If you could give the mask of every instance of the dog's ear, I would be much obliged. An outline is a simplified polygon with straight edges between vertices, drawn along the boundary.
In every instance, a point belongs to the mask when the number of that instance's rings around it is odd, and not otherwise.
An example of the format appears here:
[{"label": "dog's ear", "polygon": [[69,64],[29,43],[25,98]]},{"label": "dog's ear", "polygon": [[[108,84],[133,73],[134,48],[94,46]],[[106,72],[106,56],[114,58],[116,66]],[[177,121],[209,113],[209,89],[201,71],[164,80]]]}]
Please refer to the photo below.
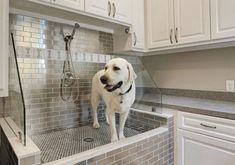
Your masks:
[{"label": "dog's ear", "polygon": [[129,79],[128,77],[129,81],[132,81],[136,79],[137,77],[136,73],[135,73],[133,68],[131,64],[129,63],[128,62],[127,67],[129,74]]}]

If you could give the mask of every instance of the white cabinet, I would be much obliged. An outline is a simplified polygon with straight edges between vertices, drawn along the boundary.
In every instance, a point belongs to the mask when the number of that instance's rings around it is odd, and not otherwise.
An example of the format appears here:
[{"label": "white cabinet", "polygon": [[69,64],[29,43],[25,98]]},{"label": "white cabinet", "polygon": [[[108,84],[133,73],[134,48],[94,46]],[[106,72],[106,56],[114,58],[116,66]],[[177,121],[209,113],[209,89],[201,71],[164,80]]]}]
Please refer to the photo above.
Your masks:
[{"label": "white cabinet", "polygon": [[135,0],[131,2],[133,3],[132,7],[132,33],[133,31],[132,38],[132,45],[134,49],[144,50],[145,48],[145,28],[144,11],[144,0]]},{"label": "white cabinet", "polygon": [[1,0],[0,3],[0,36],[1,40],[0,45],[0,96],[7,96],[8,94],[8,62],[9,38],[9,1],[7,0]]},{"label": "white cabinet", "polygon": [[28,0],[35,3],[37,3],[45,5],[50,4],[48,5],[56,8],[60,7],[59,8],[63,7],[61,8],[67,10],[68,10],[79,11],[84,11],[85,5],[85,0],[65,0],[67,1],[63,0]]},{"label": "white cabinet", "polygon": [[154,48],[167,46],[173,44],[173,35],[174,23],[173,4],[174,4],[173,0],[149,0],[145,3],[147,3],[147,27],[148,47],[149,49]]},{"label": "white cabinet", "polygon": [[147,3],[147,15],[148,37],[148,48],[156,48],[169,46],[179,44],[183,44],[196,42],[210,40],[210,12],[209,0],[196,0],[198,1],[192,0],[148,0]]},{"label": "white cabinet", "polygon": [[235,37],[235,1],[233,0],[212,0],[211,3],[211,25],[212,35],[212,39],[220,39],[224,38]]},{"label": "white cabinet", "polygon": [[72,9],[83,11],[84,11],[84,1],[86,0],[65,0],[67,1],[63,0],[52,0],[51,2],[56,5],[69,8]]},{"label": "white cabinet", "polygon": [[[112,4],[113,10],[113,15],[112,15],[114,19],[122,22],[131,23],[132,13],[132,0],[117,0],[113,0]],[[136,0],[133,0],[134,1]]]},{"label": "white cabinet", "polygon": [[175,26],[175,36],[176,42],[177,42],[181,44],[197,42],[202,41],[210,40],[210,8],[210,4],[209,0],[174,0],[174,4]]},{"label": "white cabinet", "polygon": [[202,115],[195,114],[182,112],[179,112],[178,115],[177,133],[177,137],[178,165],[235,165],[235,121],[233,120],[224,119]]},{"label": "white cabinet", "polygon": [[104,17],[111,17],[112,3],[111,4],[110,0],[98,0],[100,1],[94,0],[86,0],[85,3],[85,12],[86,12],[96,15]]},{"label": "white cabinet", "polygon": [[132,0],[98,0],[100,1],[94,0],[86,0],[85,3],[85,12],[92,14],[96,16],[101,16],[107,18],[111,18],[109,19],[115,20],[126,23],[131,24]]},{"label": "white cabinet", "polygon": [[145,4],[144,0],[133,0],[132,3],[132,27],[128,30],[130,30],[127,34],[124,29],[122,29],[119,31],[115,31],[114,35],[113,33],[114,45],[114,51],[115,53],[128,52],[132,51],[143,52],[145,49],[145,32],[144,9],[144,4]]},{"label": "white cabinet", "polygon": [[234,165],[235,163],[235,143],[228,141],[223,140],[195,133],[188,131],[182,130],[178,130],[178,153],[179,159],[178,164],[181,165]]}]

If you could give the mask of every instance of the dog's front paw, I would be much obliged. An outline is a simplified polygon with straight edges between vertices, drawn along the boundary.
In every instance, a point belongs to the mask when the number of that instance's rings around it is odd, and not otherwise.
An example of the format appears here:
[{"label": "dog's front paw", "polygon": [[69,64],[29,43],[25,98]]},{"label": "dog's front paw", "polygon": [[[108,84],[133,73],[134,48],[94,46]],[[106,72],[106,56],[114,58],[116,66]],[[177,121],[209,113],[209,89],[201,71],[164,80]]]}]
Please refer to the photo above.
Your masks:
[{"label": "dog's front paw", "polygon": [[119,140],[118,139],[116,136],[115,138],[111,138],[111,142],[115,142]]},{"label": "dog's front paw", "polygon": [[120,141],[121,139],[125,139],[126,137],[122,134],[120,135],[119,136]]},{"label": "dog's front paw", "polygon": [[97,129],[100,128],[100,124],[99,123],[95,123],[94,122],[93,127]]}]

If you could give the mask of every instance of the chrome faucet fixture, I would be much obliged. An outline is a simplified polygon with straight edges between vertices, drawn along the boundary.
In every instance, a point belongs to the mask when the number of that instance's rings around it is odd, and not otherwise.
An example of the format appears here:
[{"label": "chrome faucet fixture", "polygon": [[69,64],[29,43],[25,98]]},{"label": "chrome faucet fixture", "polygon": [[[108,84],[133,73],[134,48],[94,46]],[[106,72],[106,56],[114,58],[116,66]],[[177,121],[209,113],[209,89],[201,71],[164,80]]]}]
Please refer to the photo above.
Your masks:
[{"label": "chrome faucet fixture", "polygon": [[[64,39],[65,45],[66,58],[63,65],[63,72],[61,76],[60,91],[60,96],[63,101],[69,102],[73,102],[77,100],[78,95],[78,91],[77,80],[79,79],[76,75],[73,64],[72,59],[70,47],[73,39],[76,32],[76,29],[80,27],[81,26],[77,23],[75,23],[75,25],[71,34],[72,35],[65,35],[62,28],[61,27],[61,32],[60,32]],[[76,88],[76,92],[74,92],[74,88]]]}]

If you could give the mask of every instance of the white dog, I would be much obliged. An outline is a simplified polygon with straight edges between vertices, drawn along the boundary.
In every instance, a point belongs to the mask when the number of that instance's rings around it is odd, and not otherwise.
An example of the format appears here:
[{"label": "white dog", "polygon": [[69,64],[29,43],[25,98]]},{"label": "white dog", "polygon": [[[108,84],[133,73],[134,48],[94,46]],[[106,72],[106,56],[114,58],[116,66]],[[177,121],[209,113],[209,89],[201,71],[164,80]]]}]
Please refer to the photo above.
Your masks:
[{"label": "white dog", "polygon": [[103,99],[106,105],[106,118],[107,122],[110,126],[111,134],[111,141],[117,141],[118,139],[116,128],[115,113],[120,113],[119,135],[119,139],[125,138],[123,132],[125,123],[128,116],[129,110],[135,99],[135,83],[136,75],[131,64],[124,59],[120,58],[116,58],[111,60],[106,64],[104,69],[97,72],[93,78],[92,82],[91,101],[92,106],[94,115],[94,119],[93,128],[99,128],[100,126],[98,122],[97,113],[97,108],[101,100]]}]

